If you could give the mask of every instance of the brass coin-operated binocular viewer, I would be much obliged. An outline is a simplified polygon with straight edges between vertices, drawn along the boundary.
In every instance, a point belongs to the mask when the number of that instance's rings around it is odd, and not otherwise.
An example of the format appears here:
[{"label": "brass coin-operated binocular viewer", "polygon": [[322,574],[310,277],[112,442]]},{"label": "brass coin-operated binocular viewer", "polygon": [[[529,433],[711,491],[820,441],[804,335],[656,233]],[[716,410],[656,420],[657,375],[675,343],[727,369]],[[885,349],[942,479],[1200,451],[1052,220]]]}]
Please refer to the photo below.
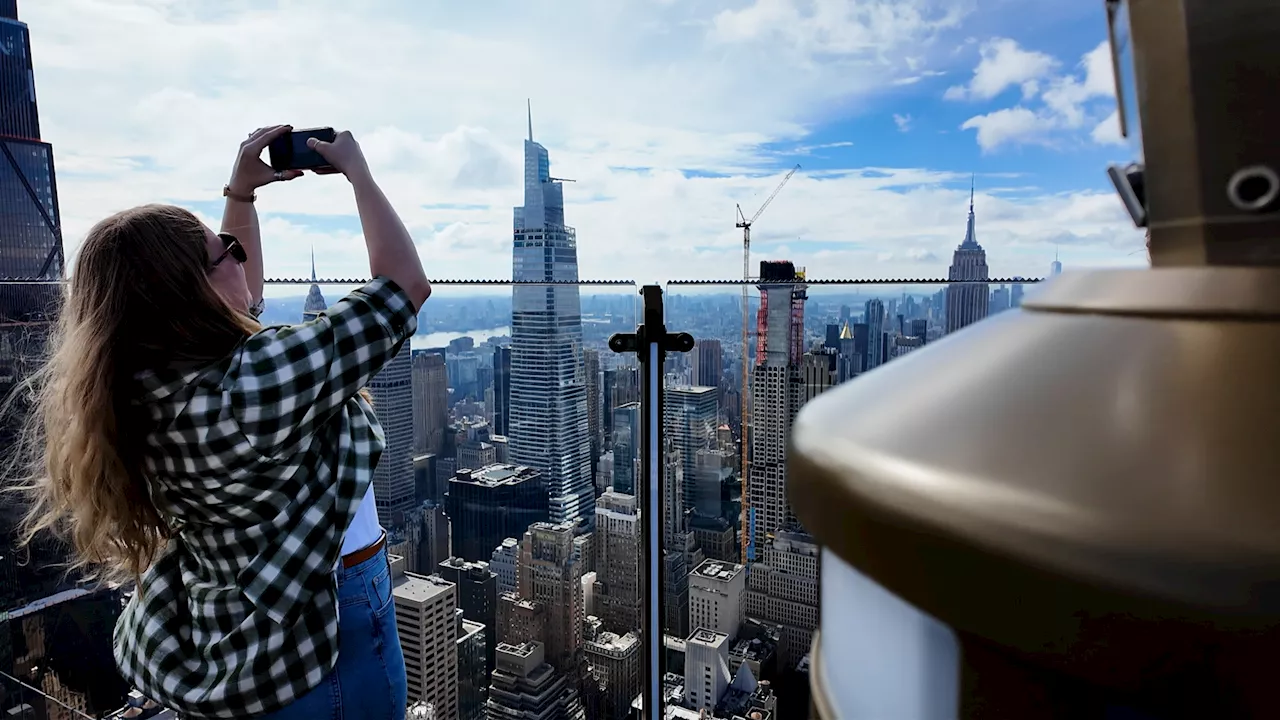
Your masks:
[{"label": "brass coin-operated binocular viewer", "polygon": [[1106,2],[1124,128],[1140,154],[1138,162],[1110,173],[1137,226],[1149,228],[1152,269],[1067,273],[1043,285],[1023,306],[971,326],[820,397],[804,408],[794,426],[789,495],[800,521],[823,543],[821,628],[814,645],[811,681],[815,714],[825,720],[992,718],[1280,718],[1280,2],[1274,0],[1114,0]]}]

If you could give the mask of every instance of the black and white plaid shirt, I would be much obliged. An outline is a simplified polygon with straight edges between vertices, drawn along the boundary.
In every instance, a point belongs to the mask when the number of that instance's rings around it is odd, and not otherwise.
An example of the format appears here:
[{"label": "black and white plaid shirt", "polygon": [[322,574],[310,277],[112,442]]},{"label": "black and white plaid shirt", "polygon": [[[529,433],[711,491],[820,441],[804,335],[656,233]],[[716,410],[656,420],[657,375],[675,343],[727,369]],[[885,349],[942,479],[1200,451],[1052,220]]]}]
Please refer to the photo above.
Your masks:
[{"label": "black and white plaid shirt", "polygon": [[192,718],[239,718],[276,710],[317,686],[337,662],[339,636],[335,576],[343,536],[367,490],[384,446],[384,436],[369,404],[357,394],[415,331],[418,320],[409,297],[391,279],[377,278],[330,307],[319,319],[302,325],[266,328],[250,337],[227,358],[201,370],[150,372],[141,377],[140,406],[150,413],[145,460],[154,502],[181,527],[152,568],[144,574],[115,631],[115,656],[125,677],[147,696]]}]

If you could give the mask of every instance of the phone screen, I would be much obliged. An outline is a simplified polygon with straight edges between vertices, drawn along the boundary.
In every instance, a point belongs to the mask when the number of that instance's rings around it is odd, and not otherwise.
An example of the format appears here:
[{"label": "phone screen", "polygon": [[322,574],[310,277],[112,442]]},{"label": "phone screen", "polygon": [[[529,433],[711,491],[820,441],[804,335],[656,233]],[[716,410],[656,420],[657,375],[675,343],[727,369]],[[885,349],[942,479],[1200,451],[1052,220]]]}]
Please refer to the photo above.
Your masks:
[{"label": "phone screen", "polygon": [[335,131],[331,128],[311,128],[291,131],[272,142],[269,148],[270,164],[275,170],[302,169],[314,169],[328,166],[328,162],[314,150],[307,146],[307,141],[313,137],[331,143],[335,138]]}]

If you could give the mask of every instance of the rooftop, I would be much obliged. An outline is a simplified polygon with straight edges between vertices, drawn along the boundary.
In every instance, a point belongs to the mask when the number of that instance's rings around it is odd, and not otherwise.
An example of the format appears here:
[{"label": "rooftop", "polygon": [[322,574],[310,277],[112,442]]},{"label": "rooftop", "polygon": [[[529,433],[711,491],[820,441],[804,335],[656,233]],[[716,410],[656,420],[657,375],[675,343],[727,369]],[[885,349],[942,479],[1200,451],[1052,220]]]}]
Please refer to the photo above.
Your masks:
[{"label": "rooftop", "polygon": [[457,556],[453,556],[445,560],[441,561],[440,565],[460,570],[468,573],[481,574],[489,573],[489,562],[483,560],[475,561],[469,561]]},{"label": "rooftop", "polygon": [[743,571],[744,567],[739,564],[726,562],[718,560],[706,560],[693,571],[693,575],[724,582],[731,580]]},{"label": "rooftop", "polygon": [[504,463],[494,463],[479,469],[470,469],[458,470],[450,482],[467,482],[478,485],[482,485],[495,487],[501,485],[525,480],[540,477],[540,473],[534,468]]},{"label": "rooftop", "polygon": [[634,633],[630,632],[625,635],[620,636],[612,632],[605,632],[599,634],[594,641],[588,641],[588,645],[598,646],[601,649],[619,652],[625,652],[640,644],[640,640]]},{"label": "rooftop", "polygon": [[710,393],[715,393],[719,391],[716,387],[704,386],[682,385],[676,385],[665,388],[665,392],[677,392],[683,394],[691,394],[704,395]]},{"label": "rooftop", "polygon": [[459,633],[459,642],[478,633],[485,633],[486,627],[483,623],[475,622],[463,618],[461,622],[463,631]]},{"label": "rooftop", "polygon": [[406,572],[396,583],[393,589],[393,593],[396,598],[416,603],[426,603],[445,593],[452,593],[455,586],[437,575],[425,576]]},{"label": "rooftop", "polygon": [[715,646],[723,643],[727,643],[728,639],[727,634],[704,628],[699,628],[689,637],[689,642],[695,642],[703,644]]},{"label": "rooftop", "polygon": [[530,657],[537,653],[541,647],[541,643],[534,641],[517,644],[504,643],[499,643],[496,648],[497,653],[517,657],[522,659]]}]

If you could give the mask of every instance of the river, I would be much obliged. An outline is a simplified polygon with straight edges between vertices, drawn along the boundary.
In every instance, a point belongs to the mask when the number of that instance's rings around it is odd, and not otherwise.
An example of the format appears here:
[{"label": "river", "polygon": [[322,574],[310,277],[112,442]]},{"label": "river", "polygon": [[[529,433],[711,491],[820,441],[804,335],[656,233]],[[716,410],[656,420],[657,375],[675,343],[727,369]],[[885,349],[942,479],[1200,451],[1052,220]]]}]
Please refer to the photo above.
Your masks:
[{"label": "river", "polygon": [[411,344],[414,349],[421,349],[447,346],[450,341],[463,337],[471,337],[478,346],[493,337],[510,337],[510,326],[455,332],[436,332],[425,334],[417,334],[411,339]]}]

